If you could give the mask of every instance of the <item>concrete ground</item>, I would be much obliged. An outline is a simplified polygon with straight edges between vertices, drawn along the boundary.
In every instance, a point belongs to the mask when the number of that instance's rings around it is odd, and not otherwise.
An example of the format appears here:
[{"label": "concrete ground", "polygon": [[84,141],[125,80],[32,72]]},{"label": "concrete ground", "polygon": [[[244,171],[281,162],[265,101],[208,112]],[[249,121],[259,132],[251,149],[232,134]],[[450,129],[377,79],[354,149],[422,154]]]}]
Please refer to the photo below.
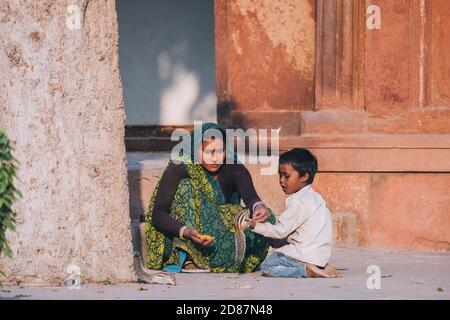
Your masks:
[{"label": "concrete ground", "polygon": [[[65,287],[2,287],[0,294],[1,299],[166,299],[213,300],[230,299],[244,300],[255,299],[271,300],[284,299],[445,299],[450,299],[450,253],[432,253],[368,250],[349,250],[340,249],[334,251],[331,263],[336,267],[342,269],[343,279],[281,279],[262,277],[259,272],[241,275],[229,274],[176,274],[177,286],[139,284],[135,283],[102,285],[94,284],[82,285],[81,289],[70,290]],[[380,289],[368,289],[367,283],[375,285],[377,280],[373,280],[376,274],[366,273],[370,265],[378,266],[381,272]]]}]

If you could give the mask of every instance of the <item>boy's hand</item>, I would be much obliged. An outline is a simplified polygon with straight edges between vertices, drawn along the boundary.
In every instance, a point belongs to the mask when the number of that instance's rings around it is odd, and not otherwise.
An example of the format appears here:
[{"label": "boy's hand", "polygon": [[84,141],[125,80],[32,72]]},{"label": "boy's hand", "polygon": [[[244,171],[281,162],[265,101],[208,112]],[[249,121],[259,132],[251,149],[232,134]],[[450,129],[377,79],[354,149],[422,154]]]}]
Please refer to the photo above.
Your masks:
[{"label": "boy's hand", "polygon": [[270,216],[270,214],[268,209],[264,204],[260,204],[256,206],[252,216],[253,220],[254,221],[258,223],[262,223],[266,221]]}]

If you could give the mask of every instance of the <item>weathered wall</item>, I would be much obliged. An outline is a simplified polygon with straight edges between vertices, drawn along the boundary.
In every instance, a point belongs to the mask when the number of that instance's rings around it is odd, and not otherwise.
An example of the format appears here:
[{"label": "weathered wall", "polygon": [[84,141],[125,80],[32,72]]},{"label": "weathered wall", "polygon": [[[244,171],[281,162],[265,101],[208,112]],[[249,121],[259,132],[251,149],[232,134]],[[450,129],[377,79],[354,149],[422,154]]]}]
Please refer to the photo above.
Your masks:
[{"label": "weathered wall", "polygon": [[[5,270],[8,280],[30,283],[60,283],[68,277],[66,270],[70,264],[79,265],[83,281],[129,281],[135,279],[132,269],[132,256],[127,179],[124,143],[124,130],[125,118],[118,64],[118,37],[115,4],[113,0],[82,1],[32,1],[6,0],[0,2],[0,126],[5,128],[15,148],[15,155],[21,163],[17,183],[24,197],[15,204],[17,215],[17,230],[8,234],[14,254],[13,259],[2,259],[0,267]],[[81,8],[81,28],[71,30],[66,25],[66,8],[73,3]]]},{"label": "weathered wall", "polygon": [[[450,250],[449,194],[450,182],[450,66],[444,53],[450,50],[449,27],[450,1],[444,0],[313,0],[282,0],[276,1],[216,0],[216,40],[217,86],[219,121],[229,126],[260,128],[281,128],[281,151],[296,147],[308,147],[318,156],[320,171],[316,186],[334,211],[357,216],[356,235],[358,245],[363,246],[435,250]],[[255,178],[263,196],[278,207],[283,205],[275,188],[277,178],[258,177],[256,172]],[[369,5],[379,9],[381,19],[374,29],[370,22],[374,13]]]},{"label": "weathered wall", "polygon": [[231,1],[220,0],[216,2],[216,63],[217,93],[219,105],[218,110],[218,118],[222,123],[231,124],[240,127],[281,127],[281,134],[299,134],[298,120],[301,110],[312,110],[314,105],[313,93],[314,89],[315,1],[311,0],[256,1],[244,0],[235,0]]}]

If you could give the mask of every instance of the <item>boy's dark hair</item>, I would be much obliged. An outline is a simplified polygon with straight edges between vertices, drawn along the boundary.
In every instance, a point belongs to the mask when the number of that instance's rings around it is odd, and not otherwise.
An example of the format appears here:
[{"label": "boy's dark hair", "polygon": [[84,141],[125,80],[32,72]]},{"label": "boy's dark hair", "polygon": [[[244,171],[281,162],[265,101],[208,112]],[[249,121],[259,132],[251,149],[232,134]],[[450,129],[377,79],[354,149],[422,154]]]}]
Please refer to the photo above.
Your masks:
[{"label": "boy's dark hair", "polygon": [[294,148],[282,154],[279,159],[279,164],[289,164],[299,173],[301,177],[308,173],[309,177],[307,181],[308,184],[312,184],[314,180],[315,175],[318,169],[318,163],[316,158],[309,150],[302,148]]}]

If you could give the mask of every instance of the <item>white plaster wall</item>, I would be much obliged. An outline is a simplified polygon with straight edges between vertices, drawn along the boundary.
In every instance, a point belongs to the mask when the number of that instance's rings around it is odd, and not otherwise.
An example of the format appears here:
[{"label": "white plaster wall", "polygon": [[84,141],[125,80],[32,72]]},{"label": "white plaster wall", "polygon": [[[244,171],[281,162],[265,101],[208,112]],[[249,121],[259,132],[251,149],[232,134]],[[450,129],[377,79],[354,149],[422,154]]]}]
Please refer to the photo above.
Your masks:
[{"label": "white plaster wall", "polygon": [[120,68],[124,89],[124,98],[126,109],[126,125],[179,125],[192,124],[194,120],[216,121],[215,67],[214,54],[214,0],[117,0],[117,6],[119,25]]}]

